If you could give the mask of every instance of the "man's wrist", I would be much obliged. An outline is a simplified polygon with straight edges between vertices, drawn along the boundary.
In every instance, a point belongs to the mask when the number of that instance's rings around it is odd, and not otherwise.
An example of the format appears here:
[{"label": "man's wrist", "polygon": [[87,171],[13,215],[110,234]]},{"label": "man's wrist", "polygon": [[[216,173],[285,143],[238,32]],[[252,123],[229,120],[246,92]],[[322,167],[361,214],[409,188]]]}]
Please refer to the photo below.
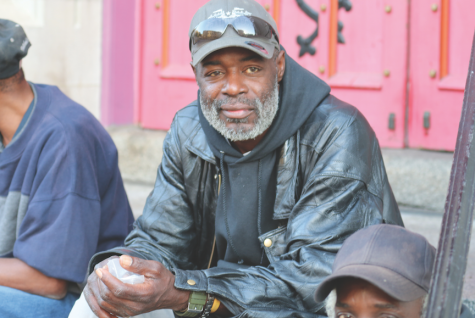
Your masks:
[{"label": "man's wrist", "polygon": [[181,312],[187,310],[188,306],[189,298],[190,298],[191,292],[186,290],[180,290],[175,288],[177,294],[175,299],[177,300],[175,308],[172,308],[172,310],[179,312]]}]

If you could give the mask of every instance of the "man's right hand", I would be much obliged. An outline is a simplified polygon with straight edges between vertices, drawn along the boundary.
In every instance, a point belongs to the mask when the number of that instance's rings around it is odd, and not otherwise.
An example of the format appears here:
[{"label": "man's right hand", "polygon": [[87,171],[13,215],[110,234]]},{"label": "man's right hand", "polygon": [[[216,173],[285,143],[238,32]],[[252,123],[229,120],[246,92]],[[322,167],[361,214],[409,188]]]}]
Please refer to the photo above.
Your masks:
[{"label": "man's right hand", "polygon": [[105,311],[99,305],[97,300],[94,295],[95,295],[94,291],[98,289],[98,285],[100,282],[100,280],[96,273],[96,270],[102,268],[107,270],[107,262],[115,258],[120,258],[117,256],[112,256],[95,265],[94,270],[89,276],[87,281],[87,285],[85,287],[83,292],[87,302],[92,311],[96,314],[96,316],[100,318],[105,317],[109,318],[110,317],[116,317]]},{"label": "man's right hand", "polygon": [[190,292],[183,290],[179,290],[174,287],[175,277],[164,265],[157,261],[149,261],[134,257],[123,255],[120,259],[121,266],[128,271],[142,275],[144,275],[145,279],[144,283],[131,285],[124,283],[110,274],[106,265],[110,258],[100,263],[95,267],[95,271],[89,276],[87,285],[83,293],[92,311],[100,318],[123,317],[135,316],[144,313],[160,309],[171,309],[177,311],[182,311],[186,309]]}]

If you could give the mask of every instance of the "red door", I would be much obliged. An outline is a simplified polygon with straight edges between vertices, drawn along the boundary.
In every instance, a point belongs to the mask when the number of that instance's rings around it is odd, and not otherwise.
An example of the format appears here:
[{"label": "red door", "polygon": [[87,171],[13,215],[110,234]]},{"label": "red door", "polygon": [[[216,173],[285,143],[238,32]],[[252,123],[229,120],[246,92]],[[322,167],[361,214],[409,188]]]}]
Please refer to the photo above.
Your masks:
[{"label": "red door", "polygon": [[[404,135],[404,118],[406,51],[406,35],[405,22],[407,18],[406,2],[394,0],[387,1],[377,0],[367,0],[355,3],[350,11],[338,10],[338,0],[308,0],[299,2],[291,0],[260,0],[261,4],[272,13],[278,24],[282,43],[289,54],[301,64],[328,82],[331,86],[335,95],[359,108],[373,126],[382,145],[392,147],[402,147]],[[207,0],[163,0],[159,2],[151,0],[144,0],[140,9],[141,17],[141,42],[139,51],[141,67],[139,91],[140,100],[137,119],[145,128],[168,129],[175,112],[195,99],[197,88],[190,65],[190,55],[188,47],[188,26],[194,13]],[[318,24],[319,34],[310,45],[317,48],[314,55],[306,54],[299,56],[301,47],[297,42],[297,37],[307,38],[315,31],[317,24],[301,9],[305,4],[319,14]],[[345,26],[341,32],[345,39],[346,44],[337,44],[338,19]]]},{"label": "red door", "polygon": [[475,1],[471,0],[412,0],[410,54],[410,92],[409,143],[409,147],[454,151],[463,100],[463,93],[468,69],[471,45],[475,28]]},{"label": "red door", "polygon": [[[423,0],[411,1],[410,11],[406,0],[258,0],[274,17],[278,25],[282,43],[288,54],[309,70],[330,84],[333,94],[357,107],[365,116],[375,131],[381,146],[401,148],[405,145],[415,148],[453,150],[461,108],[471,42],[475,26],[475,19],[471,16],[475,10],[475,0]],[[188,29],[193,13],[208,0],[138,0],[136,56],[137,60],[136,93],[136,121],[146,128],[159,129],[168,129],[176,111],[196,99],[197,86],[189,63],[191,58],[188,46]]]},{"label": "red door", "polygon": [[[298,1],[282,1],[281,19],[281,39],[289,54],[301,64],[329,83],[332,88],[332,93],[341,99],[356,106],[365,116],[375,131],[381,145],[385,147],[402,147],[404,140],[404,115],[406,71],[406,42],[407,1],[393,0],[368,0],[362,1],[352,0],[351,10],[347,7],[338,8],[338,0],[308,0],[300,2],[309,6],[319,14],[319,34],[312,44],[316,49],[315,55],[305,54],[299,58],[301,47],[297,41],[297,36],[308,37],[316,27],[315,21],[308,17],[298,5]],[[340,33],[346,43],[337,43],[338,20],[343,27]],[[346,1],[340,1],[343,5]]]},{"label": "red door", "polygon": [[[140,24],[137,31],[138,76],[137,90],[139,99],[136,103],[136,119],[144,128],[168,130],[176,112],[197,98],[197,92],[198,88],[190,65],[191,57],[188,45],[188,32],[190,23],[194,13],[208,0],[143,0],[138,3],[138,20]],[[270,12],[274,12],[274,2],[263,0],[258,2],[265,6]]]}]

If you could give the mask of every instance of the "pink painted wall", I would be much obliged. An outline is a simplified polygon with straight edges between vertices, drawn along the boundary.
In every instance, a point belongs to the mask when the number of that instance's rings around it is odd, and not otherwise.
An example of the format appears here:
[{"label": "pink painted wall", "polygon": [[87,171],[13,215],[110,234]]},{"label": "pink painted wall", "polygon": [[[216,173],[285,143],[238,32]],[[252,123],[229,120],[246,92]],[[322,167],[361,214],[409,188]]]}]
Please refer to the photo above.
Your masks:
[{"label": "pink painted wall", "polygon": [[106,126],[114,124],[133,124],[134,110],[134,66],[135,14],[136,0],[103,0],[103,6],[102,67],[101,122]]}]

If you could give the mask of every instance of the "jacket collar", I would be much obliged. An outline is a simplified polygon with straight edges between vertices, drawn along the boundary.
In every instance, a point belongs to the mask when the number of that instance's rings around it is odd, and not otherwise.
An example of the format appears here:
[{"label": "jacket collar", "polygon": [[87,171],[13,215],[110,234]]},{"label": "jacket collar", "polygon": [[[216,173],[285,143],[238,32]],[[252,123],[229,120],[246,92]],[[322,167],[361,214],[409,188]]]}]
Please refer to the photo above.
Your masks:
[{"label": "jacket collar", "polygon": [[204,160],[213,164],[216,165],[217,163],[216,159],[209,146],[204,132],[199,121],[190,136],[185,142],[184,147],[189,151],[198,156]]}]

